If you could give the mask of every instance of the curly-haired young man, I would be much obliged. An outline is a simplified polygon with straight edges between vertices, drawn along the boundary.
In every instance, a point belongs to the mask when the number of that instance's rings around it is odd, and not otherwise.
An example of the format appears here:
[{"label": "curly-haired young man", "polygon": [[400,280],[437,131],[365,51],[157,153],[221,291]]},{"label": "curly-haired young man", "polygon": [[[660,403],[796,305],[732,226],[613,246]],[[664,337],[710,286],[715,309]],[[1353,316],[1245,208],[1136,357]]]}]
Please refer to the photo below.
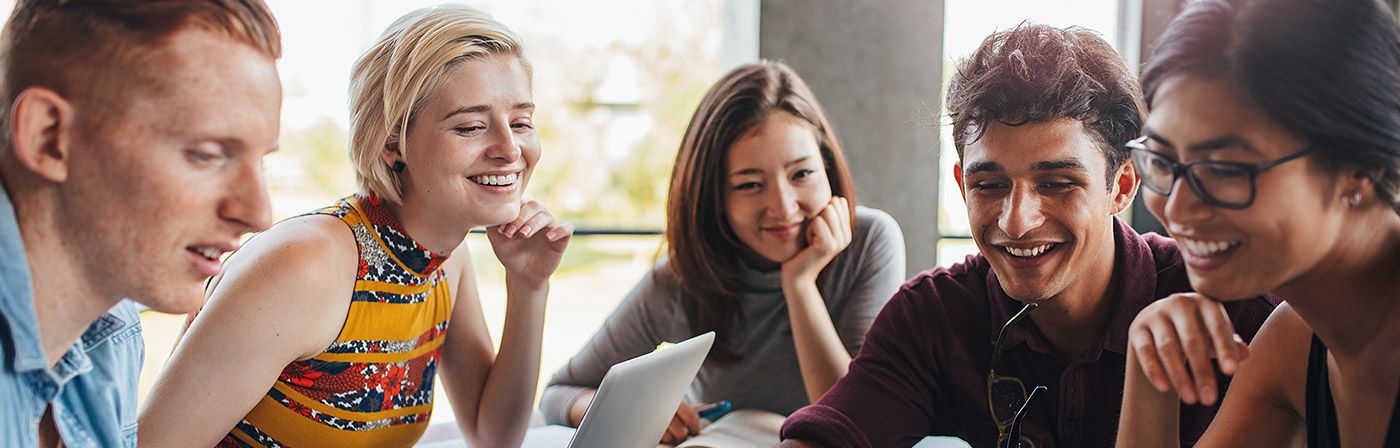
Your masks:
[{"label": "curly-haired young man", "polygon": [[[1096,32],[1028,24],[992,35],[958,67],[946,100],[960,163],[953,169],[968,209],[973,236],[981,252],[962,263],[921,273],[900,289],[877,318],[849,372],[820,401],[793,414],[783,427],[784,446],[910,446],[927,435],[960,437],[975,446],[1112,446],[1121,398],[1128,327],[1139,310],[1155,300],[1191,288],[1174,241],[1154,234],[1140,235],[1114,215],[1130,206],[1140,182],[1123,145],[1139,134],[1144,114],[1139,86],[1123,59]],[[1277,301],[1261,297],[1226,306],[1243,337],[1251,338]],[[1208,425],[1216,408],[1194,406],[1183,409],[1181,431],[1183,441],[1194,441]]]}]

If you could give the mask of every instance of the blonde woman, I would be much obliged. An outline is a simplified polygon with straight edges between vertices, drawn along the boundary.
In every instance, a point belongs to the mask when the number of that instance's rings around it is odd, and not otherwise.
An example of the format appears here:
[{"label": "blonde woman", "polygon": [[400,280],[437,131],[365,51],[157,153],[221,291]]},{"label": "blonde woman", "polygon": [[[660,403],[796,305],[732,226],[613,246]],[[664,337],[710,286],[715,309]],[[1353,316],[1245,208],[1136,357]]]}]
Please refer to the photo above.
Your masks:
[{"label": "blonde woman", "polygon": [[[462,6],[442,6],[413,12],[399,19],[357,63],[352,76],[352,155],[360,191],[326,208],[277,224],[229,258],[223,273],[210,284],[207,304],[185,335],[139,418],[141,446],[410,446],[421,436],[432,411],[435,373],[440,369],[461,431],[474,446],[516,446],[524,437],[539,371],[541,332],[549,279],[571,237],[573,229],[521,194],[542,151],[532,121],[531,73],[516,34],[480,11]],[[464,237],[471,228],[486,226],[493,251],[505,268],[508,302],[500,352],[495,352],[486,329]]]}]

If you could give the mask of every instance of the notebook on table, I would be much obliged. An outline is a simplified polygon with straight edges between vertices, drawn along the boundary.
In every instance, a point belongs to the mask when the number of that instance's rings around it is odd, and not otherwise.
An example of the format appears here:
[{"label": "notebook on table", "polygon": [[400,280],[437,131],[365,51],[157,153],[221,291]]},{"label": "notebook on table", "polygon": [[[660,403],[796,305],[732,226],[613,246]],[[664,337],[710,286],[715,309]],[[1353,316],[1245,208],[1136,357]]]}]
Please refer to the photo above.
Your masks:
[{"label": "notebook on table", "polygon": [[699,434],[690,438],[675,447],[678,448],[769,448],[780,443],[779,431],[785,418],[783,415],[767,411],[752,409],[740,409],[729,413],[703,428]]}]

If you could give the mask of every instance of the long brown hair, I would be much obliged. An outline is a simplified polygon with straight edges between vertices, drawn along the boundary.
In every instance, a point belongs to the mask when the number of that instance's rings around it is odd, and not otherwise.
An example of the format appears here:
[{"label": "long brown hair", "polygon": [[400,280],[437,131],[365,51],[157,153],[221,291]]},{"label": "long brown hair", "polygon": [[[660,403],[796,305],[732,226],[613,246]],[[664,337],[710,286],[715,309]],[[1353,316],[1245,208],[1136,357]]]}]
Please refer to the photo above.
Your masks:
[{"label": "long brown hair", "polygon": [[749,250],[736,236],[724,216],[725,176],[728,151],[733,143],[758,125],[774,111],[786,112],[809,123],[813,128],[833,194],[849,199],[852,222],[854,226],[856,197],[851,177],[835,133],[811,90],[790,68],[779,62],[764,61],[738,67],[723,77],[708,91],[691,119],[678,152],[672,173],[667,205],[667,224],[665,235],[668,247],[669,270],[681,286],[681,302],[692,332],[716,331],[717,342],[709,357],[719,363],[731,363],[741,358],[733,344],[736,324],[741,319],[739,255]]}]

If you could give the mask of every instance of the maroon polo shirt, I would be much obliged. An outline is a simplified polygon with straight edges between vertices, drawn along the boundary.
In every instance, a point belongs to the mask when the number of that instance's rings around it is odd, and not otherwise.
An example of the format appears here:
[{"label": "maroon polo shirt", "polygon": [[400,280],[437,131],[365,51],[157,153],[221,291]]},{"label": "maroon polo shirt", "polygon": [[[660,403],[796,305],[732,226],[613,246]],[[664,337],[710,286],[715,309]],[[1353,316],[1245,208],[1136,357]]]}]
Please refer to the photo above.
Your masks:
[{"label": "maroon polo shirt", "polygon": [[[999,328],[1023,306],[1006,295],[986,259],[979,255],[951,267],[926,271],[904,284],[878,316],[848,373],[815,404],[803,408],[789,417],[782,428],[783,439],[801,439],[832,447],[908,447],[927,435],[960,437],[975,447],[994,447],[997,429],[988,407],[985,381]],[[1022,433],[1039,447],[1105,447],[1114,445],[1123,391],[1128,329],[1137,313],[1152,302],[1174,293],[1192,290],[1174,240],[1154,234],[1140,235],[1115,217],[1115,274],[1118,287],[1110,296],[1114,303],[1106,331],[1092,348],[1075,359],[1061,359],[1031,319],[1026,319],[1009,329],[997,373],[1021,378],[1028,390],[1040,384],[1049,388],[1038,395],[1022,421]],[[1271,296],[1225,304],[1238,333],[1248,342],[1278,302]],[[1182,406],[1181,439],[1184,446],[1194,444],[1212,420],[1217,407]],[[1229,378],[1219,377],[1222,397]]]}]

